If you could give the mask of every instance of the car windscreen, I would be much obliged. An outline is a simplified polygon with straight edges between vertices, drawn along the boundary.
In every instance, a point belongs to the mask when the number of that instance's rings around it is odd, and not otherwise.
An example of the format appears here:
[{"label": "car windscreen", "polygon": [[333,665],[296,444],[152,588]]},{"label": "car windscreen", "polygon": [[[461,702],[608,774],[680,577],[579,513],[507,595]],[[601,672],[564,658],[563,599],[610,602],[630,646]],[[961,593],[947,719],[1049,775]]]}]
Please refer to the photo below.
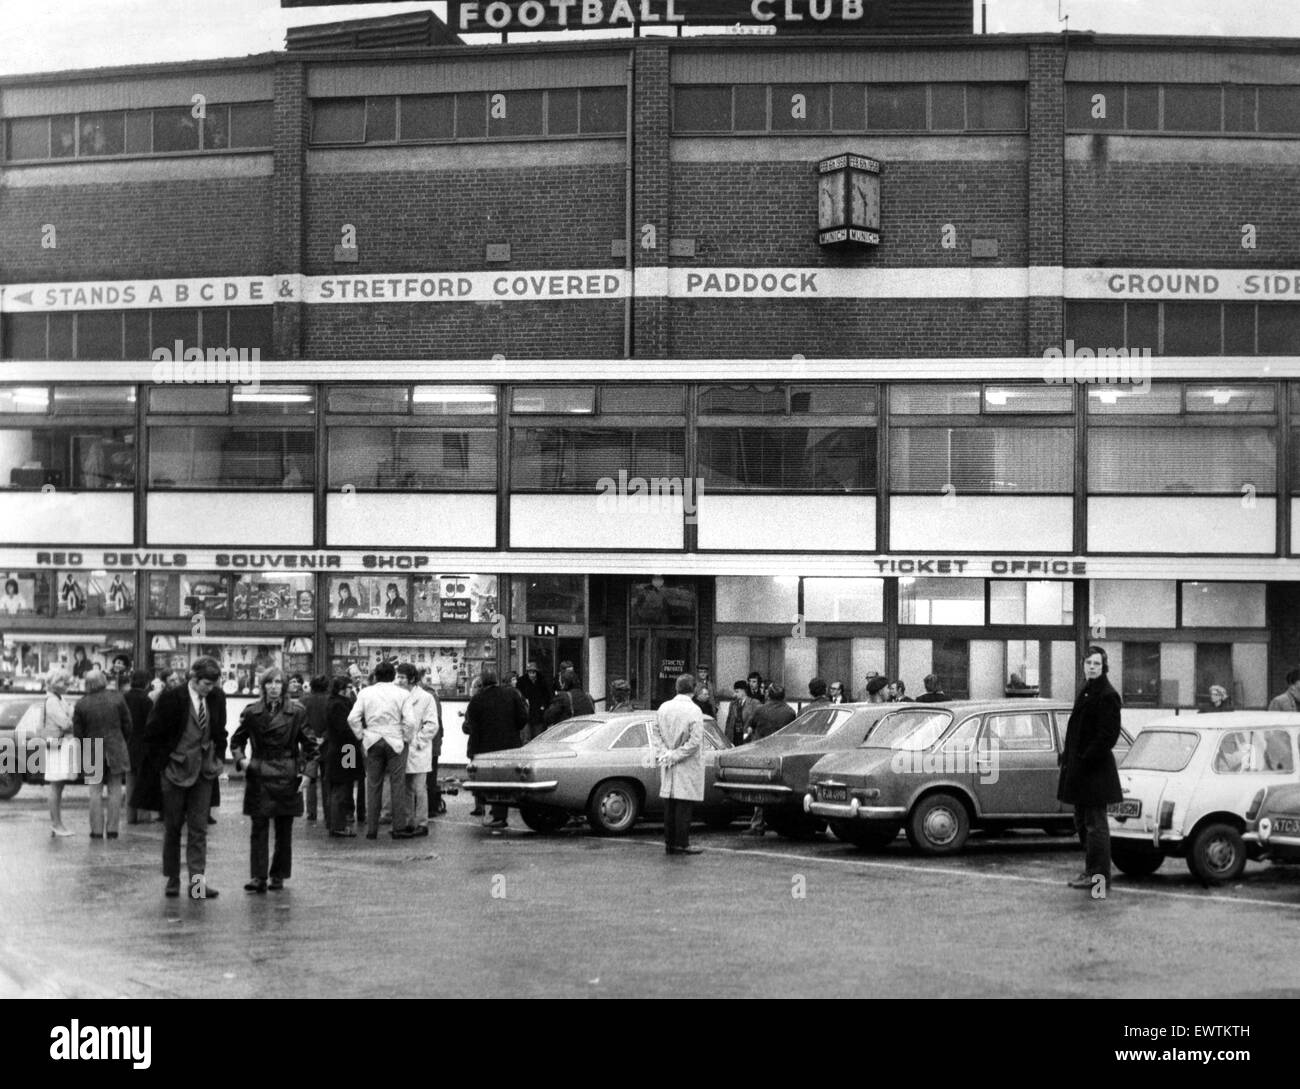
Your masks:
[{"label": "car windscreen", "polygon": [[546,743],[562,742],[571,744],[586,740],[608,724],[604,721],[585,718],[573,718],[550,727],[537,737],[535,741]]},{"label": "car windscreen", "polygon": [[1138,734],[1129,751],[1120,764],[1121,768],[1167,772],[1179,772],[1187,766],[1200,740],[1198,733],[1192,731],[1147,729]]},{"label": "car windscreen", "polygon": [[925,710],[918,708],[898,712],[888,715],[880,721],[867,737],[862,747],[873,748],[886,748],[919,751],[927,749],[939,739],[954,719],[949,711]]},{"label": "car windscreen", "polygon": [[805,736],[827,736],[841,728],[850,720],[854,713],[853,709],[838,707],[826,707],[806,711],[778,732],[782,736],[800,735]]}]

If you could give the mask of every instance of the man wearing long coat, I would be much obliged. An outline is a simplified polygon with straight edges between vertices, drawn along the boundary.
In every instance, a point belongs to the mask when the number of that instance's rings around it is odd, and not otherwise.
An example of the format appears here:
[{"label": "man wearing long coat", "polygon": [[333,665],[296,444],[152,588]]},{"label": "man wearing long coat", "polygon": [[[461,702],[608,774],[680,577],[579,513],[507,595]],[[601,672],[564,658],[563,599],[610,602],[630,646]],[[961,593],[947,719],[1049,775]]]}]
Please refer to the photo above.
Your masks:
[{"label": "man wearing long coat", "polygon": [[681,674],[675,684],[675,697],[660,706],[650,732],[652,748],[661,774],[660,797],[665,800],[665,851],[670,854],[698,854],[702,849],[689,846],[689,831],[693,802],[703,801],[705,780],[703,753],[704,715],[692,697],[697,684],[692,674]]}]

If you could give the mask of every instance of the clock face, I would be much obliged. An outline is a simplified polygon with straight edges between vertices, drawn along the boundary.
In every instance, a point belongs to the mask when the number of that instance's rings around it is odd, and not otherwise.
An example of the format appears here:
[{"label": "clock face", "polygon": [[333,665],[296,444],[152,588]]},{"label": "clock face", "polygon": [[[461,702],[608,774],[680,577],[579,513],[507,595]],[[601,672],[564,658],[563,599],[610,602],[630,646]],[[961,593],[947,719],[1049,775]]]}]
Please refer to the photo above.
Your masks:
[{"label": "clock face", "polygon": [[879,229],[880,210],[879,175],[854,172],[851,194],[850,221],[853,225],[875,230]]},{"label": "clock face", "polygon": [[818,224],[820,231],[844,225],[844,216],[846,179],[844,171],[820,176],[819,182],[819,217]]}]

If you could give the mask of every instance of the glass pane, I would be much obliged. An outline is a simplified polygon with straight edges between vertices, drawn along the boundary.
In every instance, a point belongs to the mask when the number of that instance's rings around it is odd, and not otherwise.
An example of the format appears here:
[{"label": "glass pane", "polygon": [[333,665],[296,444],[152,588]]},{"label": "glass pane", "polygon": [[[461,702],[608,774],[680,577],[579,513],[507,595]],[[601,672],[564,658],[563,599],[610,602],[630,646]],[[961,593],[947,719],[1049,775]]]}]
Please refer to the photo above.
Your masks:
[{"label": "glass pane", "polygon": [[785,415],[787,402],[786,386],[781,385],[764,385],[760,386],[705,386],[700,389],[698,410],[701,415],[730,414],[766,414]]},{"label": "glass pane", "polygon": [[50,390],[46,387],[2,387],[0,391],[0,413],[31,413],[43,415],[48,412],[50,403]]},{"label": "glass pane", "polygon": [[226,413],[229,405],[229,388],[223,385],[205,386],[154,386],[149,391],[148,411],[155,413],[192,413],[197,414]]},{"label": "glass pane", "polygon": [[1158,119],[1159,105],[1159,87],[1154,84],[1129,84],[1126,93],[1126,116],[1125,127],[1131,131],[1157,131],[1159,127]]},{"label": "glass pane", "polygon": [[967,123],[970,131],[1012,130],[1018,131],[1026,129],[1024,86],[1007,84],[987,84],[973,83],[967,87]]},{"label": "glass pane", "polygon": [[189,106],[179,108],[159,109],[153,110],[153,149],[154,153],[199,151],[199,121],[192,116]]},{"label": "glass pane", "polygon": [[162,347],[172,353],[172,359],[177,360],[183,359],[184,350],[200,346],[198,331],[198,312],[194,310],[177,309],[152,311],[151,330],[151,353]]},{"label": "glass pane", "polygon": [[513,591],[512,618],[517,621],[559,623],[583,623],[585,619],[585,575],[532,575],[513,577]]},{"label": "glass pane", "polygon": [[152,150],[152,115],[150,110],[127,111],[125,118],[125,151],[129,154],[150,154]]},{"label": "glass pane", "polygon": [[134,429],[88,427],[80,425],[32,430],[6,429],[0,431],[0,486],[38,490],[46,485],[72,489],[119,489],[133,486],[135,475]]},{"label": "glass pane", "polygon": [[1064,428],[934,428],[892,428],[890,433],[892,487],[899,492],[939,493],[951,484],[958,493],[1000,494],[1068,494],[1072,489],[1074,455],[1073,430]]},{"label": "glass pane", "polygon": [[229,339],[228,314],[225,309],[205,309],[200,311],[200,332],[202,345],[205,349],[210,348],[225,348]]},{"label": "glass pane", "polygon": [[215,106],[209,105],[206,110],[206,116],[203,120],[203,145],[206,150],[226,150],[229,146],[229,108],[223,105]]},{"label": "glass pane", "polygon": [[990,623],[1061,625],[1073,623],[1073,583],[1045,580],[1032,581],[1012,580],[990,580]]},{"label": "glass pane", "polygon": [[936,131],[960,131],[966,129],[965,105],[966,85],[962,83],[935,83],[930,85],[930,129]]},{"label": "glass pane", "polygon": [[1151,354],[1157,353],[1159,339],[1159,323],[1160,303],[1128,303],[1125,307],[1125,333],[1123,346],[1128,348],[1132,351],[1143,350]]},{"label": "glass pane", "polygon": [[150,486],[162,488],[228,488],[273,490],[311,487],[314,475],[314,434],[310,431],[264,430],[245,430],[223,427],[156,427],[150,433],[149,470]]},{"label": "glass pane", "polygon": [[1265,588],[1263,583],[1227,583],[1191,582],[1182,584],[1182,623],[1184,627],[1223,627],[1262,628],[1265,624]]},{"label": "glass pane", "polygon": [[511,411],[517,413],[560,414],[583,413],[593,413],[595,409],[595,386],[539,386],[535,387],[517,387],[512,390]]},{"label": "glass pane", "polygon": [[626,131],[626,93],[623,87],[607,88],[585,88],[581,90],[580,103],[580,126],[582,134],[622,133]]},{"label": "glass pane", "polygon": [[1222,127],[1222,91],[1218,85],[1166,84],[1163,88],[1164,107],[1162,128],[1166,131],[1219,132]]},{"label": "glass pane", "polygon": [[86,156],[120,155],[124,150],[124,114],[120,111],[106,113],[84,114],[80,116],[80,134],[79,155]]},{"label": "glass pane", "polygon": [[673,119],[674,132],[723,132],[731,130],[731,88],[726,86],[675,87]]},{"label": "glass pane", "polygon": [[878,623],[883,621],[883,602],[884,580],[877,578],[828,578],[811,577],[803,579],[805,620],[824,622],[859,622]]},{"label": "glass pane", "polygon": [[340,143],[361,143],[364,137],[366,116],[365,100],[361,98],[315,100],[312,104],[312,142],[317,144]]},{"label": "glass pane", "polygon": [[1300,131],[1300,86],[1260,86],[1258,90],[1258,131],[1266,133],[1294,133]]},{"label": "glass pane", "polygon": [[790,415],[851,415],[874,416],[877,411],[877,388],[873,385],[792,385],[790,389]]},{"label": "glass pane", "polygon": [[124,329],[124,358],[128,360],[143,360],[151,357],[151,335],[150,331],[151,317],[149,311],[139,310],[128,310],[123,313]]},{"label": "glass pane", "polygon": [[720,576],[715,579],[716,619],[721,622],[793,623],[798,613],[798,596],[799,578],[792,576]]},{"label": "glass pane", "polygon": [[875,428],[815,429],[811,428],[755,428],[702,428],[699,432],[699,464],[706,487],[722,490],[825,491],[843,493],[868,491],[876,485]]},{"label": "glass pane", "polygon": [[1124,85],[1119,83],[1090,83],[1067,83],[1066,88],[1066,124],[1068,129],[1105,130],[1116,130],[1124,127]]},{"label": "glass pane", "polygon": [[835,131],[860,132],[865,130],[866,111],[865,106],[865,85],[858,82],[832,85],[832,121]]},{"label": "glass pane", "polygon": [[350,484],[359,488],[396,489],[432,491],[447,490],[491,490],[496,488],[496,432],[492,431],[409,428],[331,428],[329,432],[329,487],[335,488]]},{"label": "glass pane", "polygon": [[984,625],[985,580],[968,578],[938,578],[905,576],[899,579],[899,624],[935,624]]},{"label": "glass pane", "polygon": [[49,157],[49,117],[11,119],[7,124],[6,156],[10,161],[45,159]]},{"label": "glass pane", "polygon": [[684,387],[672,385],[618,385],[603,386],[601,393],[601,412],[605,414],[680,414],[684,412],[685,392]]},{"label": "glass pane", "polygon": [[491,386],[452,386],[416,385],[412,394],[413,411],[418,414],[467,415],[495,415],[497,408],[497,389]]},{"label": "glass pane", "polygon": [[47,315],[43,313],[27,314],[6,314],[2,323],[4,336],[3,353],[5,359],[44,360],[47,356],[46,332],[47,328]]},{"label": "glass pane", "polygon": [[1076,348],[1087,348],[1120,347],[1125,346],[1125,303],[1067,301],[1066,306],[1066,337]]},{"label": "glass pane", "polygon": [[456,93],[456,138],[460,139],[485,137],[487,130],[486,110],[487,98],[483,92]]},{"label": "glass pane", "polygon": [[74,315],[70,313],[50,313],[48,317],[48,357],[52,360],[72,360],[74,356],[73,348],[74,340]]},{"label": "glass pane", "polygon": [[231,105],[230,110],[230,147],[235,148],[270,148],[273,142],[273,111],[271,102]]},{"label": "glass pane", "polygon": [[489,95],[488,135],[494,137],[542,136],[542,91],[513,91],[499,92]]},{"label": "glass pane", "polygon": [[389,574],[372,576],[358,574],[329,579],[329,618],[356,619],[407,620],[409,612],[410,585],[407,576]]},{"label": "glass pane", "polygon": [[1223,305],[1224,329],[1224,355],[1252,355],[1256,352],[1255,329],[1255,305],[1247,303],[1229,303]]},{"label": "glass pane", "polygon": [[739,85],[734,88],[735,116],[734,131],[765,131],[767,127],[767,85]]},{"label": "glass pane", "polygon": [[890,388],[890,411],[896,414],[979,414],[981,405],[981,391],[979,386],[944,385],[940,386],[918,385],[897,385]]},{"label": "glass pane", "polygon": [[1057,413],[1070,412],[1073,408],[1073,388],[1069,385],[1037,385],[1031,386],[1008,385],[1004,386],[987,386],[984,390],[984,410],[990,413],[1021,413],[1036,412]]},{"label": "glass pane", "polygon": [[680,431],[537,428],[517,428],[512,435],[512,487],[535,489],[558,488],[574,489],[601,488],[604,481],[617,480],[620,472],[647,477],[681,477],[685,435]]},{"label": "glass pane", "polygon": [[263,359],[272,356],[274,344],[274,314],[272,306],[231,307],[228,312],[230,336],[229,347],[248,352],[250,359],[259,358],[251,353],[257,351]]},{"label": "glass pane", "polygon": [[403,386],[337,386],[328,388],[327,397],[328,411],[332,413],[375,413],[404,414],[409,410],[410,388]]},{"label": "glass pane", "polygon": [[1182,410],[1182,387],[1176,383],[1153,383],[1146,391],[1139,387],[1128,388],[1115,386],[1093,387],[1088,388],[1088,411],[1092,414],[1134,414],[1141,415],[1164,414],[1180,414]]},{"label": "glass pane", "polygon": [[403,95],[400,101],[401,126],[400,139],[407,140],[451,139],[454,134],[454,95]]},{"label": "glass pane", "polygon": [[1164,303],[1165,327],[1163,353],[1167,355],[1216,355],[1222,352],[1221,323],[1221,306],[1216,303]]},{"label": "glass pane", "polygon": [[889,130],[926,130],[926,84],[869,84],[867,91],[868,113],[867,128],[874,131]]},{"label": "glass pane", "polygon": [[123,354],[122,333],[122,313],[110,311],[95,311],[78,314],[76,318],[76,348],[78,360],[120,360]]},{"label": "glass pane", "polygon": [[780,84],[772,86],[772,130],[795,131],[824,131],[830,129],[830,100],[829,87],[824,84]]},{"label": "glass pane", "polygon": [[1252,132],[1256,131],[1255,110],[1256,88],[1252,86],[1237,86],[1229,85],[1224,87],[1224,132]]},{"label": "glass pane", "polygon": [[1294,355],[1300,353],[1300,304],[1261,304],[1258,308],[1258,352],[1265,355]]},{"label": "glass pane", "polygon": [[[54,592],[51,582],[51,573],[47,571],[26,571],[6,570],[0,572],[0,576],[3,580],[3,588],[0,592],[0,615],[5,617],[38,615],[43,616],[52,615]],[[6,662],[0,658],[0,679],[12,670],[5,670]]]},{"label": "glass pane", "polygon": [[1260,494],[1272,494],[1276,487],[1275,438],[1269,429],[1213,427],[1209,428],[1095,428],[1089,434],[1088,485],[1090,492],[1102,494],[1179,494],[1183,495],[1240,494],[1244,485],[1251,485]]},{"label": "glass pane", "polygon": [[1189,385],[1186,389],[1186,412],[1258,412],[1271,414],[1275,412],[1275,387],[1269,386]]},{"label": "glass pane", "polygon": [[264,574],[244,575],[234,584],[232,597],[233,607],[233,619],[256,621],[311,620],[315,617],[314,576],[310,574]]},{"label": "glass pane", "polygon": [[576,134],[578,130],[578,89],[552,89],[547,92],[547,135],[559,135]]},{"label": "glass pane", "polygon": [[1145,642],[1139,643],[1125,642],[1122,651],[1122,674],[1121,695],[1125,705],[1137,707],[1145,706],[1152,707],[1159,705],[1161,692],[1161,665],[1160,644]]},{"label": "glass pane", "polygon": [[307,385],[262,385],[258,388],[234,386],[231,391],[231,411],[237,415],[297,415],[310,414],[315,411],[315,398],[314,387]]},{"label": "glass pane", "polygon": [[1117,580],[1095,579],[1090,582],[1090,621],[1095,626],[1114,628],[1130,627],[1143,628],[1171,628],[1175,627],[1176,583],[1172,580]]},{"label": "glass pane", "polygon": [[392,141],[396,139],[396,98],[392,96],[375,96],[366,98],[365,142],[370,143]]},{"label": "glass pane", "polygon": [[135,388],[131,386],[55,386],[51,415],[115,414],[132,413],[135,405]]},{"label": "glass pane", "polygon": [[75,117],[70,115],[51,117],[50,122],[51,146],[51,158],[70,158],[74,156],[76,137]]}]

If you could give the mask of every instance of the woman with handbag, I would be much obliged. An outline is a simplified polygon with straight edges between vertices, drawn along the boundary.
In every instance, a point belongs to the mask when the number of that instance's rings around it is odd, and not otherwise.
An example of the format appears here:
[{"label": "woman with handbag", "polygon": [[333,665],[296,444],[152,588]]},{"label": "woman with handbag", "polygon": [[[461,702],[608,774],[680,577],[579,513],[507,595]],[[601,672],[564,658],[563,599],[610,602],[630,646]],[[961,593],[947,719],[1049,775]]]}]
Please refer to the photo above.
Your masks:
[{"label": "woman with handbag", "polygon": [[[306,761],[316,755],[317,745],[306,728],[307,713],[302,704],[284,697],[284,680],[281,670],[272,667],[260,679],[261,698],[246,708],[230,745],[237,771],[245,771],[244,814],[252,819],[250,850],[251,879],[244,887],[248,892],[265,893],[268,887],[268,847],[272,820],[275,826],[275,846],[269,869],[269,889],[282,889],[284,881],[291,876],[293,818],[303,815],[302,769]],[[244,746],[251,745],[251,754],[245,759]]]},{"label": "woman with handbag", "polygon": [[73,833],[64,826],[61,811],[63,790],[66,784],[77,780],[79,747],[73,736],[72,708],[64,696],[73,679],[65,669],[53,669],[47,677],[46,683],[47,693],[43,706],[42,736],[47,740],[44,779],[49,789],[49,809],[52,837],[70,837]]}]

